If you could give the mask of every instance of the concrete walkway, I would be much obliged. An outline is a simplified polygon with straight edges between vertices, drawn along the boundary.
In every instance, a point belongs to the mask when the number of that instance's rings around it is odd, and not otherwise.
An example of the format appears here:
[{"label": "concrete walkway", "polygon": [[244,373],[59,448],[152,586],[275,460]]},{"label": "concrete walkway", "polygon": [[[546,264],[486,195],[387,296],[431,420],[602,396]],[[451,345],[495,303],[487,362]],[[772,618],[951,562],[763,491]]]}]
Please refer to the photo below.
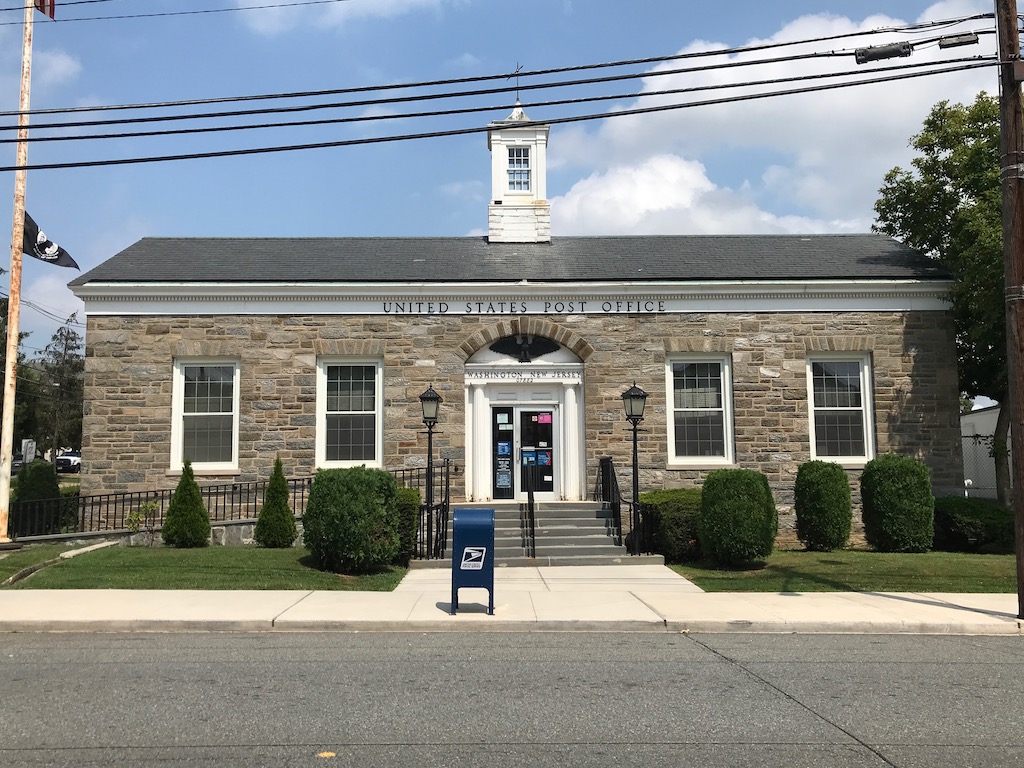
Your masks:
[{"label": "concrete walkway", "polygon": [[1024,634],[1024,622],[1017,619],[1017,594],[857,593],[705,593],[670,569],[659,565],[498,568],[495,575],[495,615],[487,615],[487,590],[461,588],[457,615],[451,615],[451,571],[444,569],[412,570],[394,592],[257,591],[0,590],[0,632],[55,631],[403,631],[432,632],[467,631],[602,631],[695,632],[1003,634]]}]

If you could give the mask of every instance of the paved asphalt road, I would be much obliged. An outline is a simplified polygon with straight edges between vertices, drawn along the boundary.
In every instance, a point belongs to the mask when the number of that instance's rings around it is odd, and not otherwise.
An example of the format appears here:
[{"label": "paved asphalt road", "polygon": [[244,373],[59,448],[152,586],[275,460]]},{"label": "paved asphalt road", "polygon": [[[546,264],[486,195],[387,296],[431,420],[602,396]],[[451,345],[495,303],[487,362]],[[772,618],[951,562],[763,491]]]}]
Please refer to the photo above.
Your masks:
[{"label": "paved asphalt road", "polygon": [[421,633],[0,634],[0,766],[213,766],[430,767],[703,766],[765,766],[845,768],[849,766],[981,767],[1024,766],[1024,641],[1021,637],[615,633]]}]

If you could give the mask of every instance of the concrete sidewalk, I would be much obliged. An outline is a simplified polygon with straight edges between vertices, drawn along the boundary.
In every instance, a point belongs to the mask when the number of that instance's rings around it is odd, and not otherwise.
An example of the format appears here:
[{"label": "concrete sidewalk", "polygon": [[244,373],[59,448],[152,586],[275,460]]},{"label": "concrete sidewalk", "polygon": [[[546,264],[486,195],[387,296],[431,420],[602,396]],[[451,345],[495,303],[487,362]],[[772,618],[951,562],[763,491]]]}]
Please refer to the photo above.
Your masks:
[{"label": "concrete sidewalk", "polygon": [[705,593],[670,569],[659,565],[498,568],[495,577],[495,615],[487,615],[487,590],[461,588],[457,615],[451,615],[451,571],[444,569],[411,571],[394,592],[43,590],[0,590],[0,632],[59,631],[119,632],[130,631],[594,631],[828,633],[1024,634],[1024,622],[1017,619],[1017,594],[838,593]]}]

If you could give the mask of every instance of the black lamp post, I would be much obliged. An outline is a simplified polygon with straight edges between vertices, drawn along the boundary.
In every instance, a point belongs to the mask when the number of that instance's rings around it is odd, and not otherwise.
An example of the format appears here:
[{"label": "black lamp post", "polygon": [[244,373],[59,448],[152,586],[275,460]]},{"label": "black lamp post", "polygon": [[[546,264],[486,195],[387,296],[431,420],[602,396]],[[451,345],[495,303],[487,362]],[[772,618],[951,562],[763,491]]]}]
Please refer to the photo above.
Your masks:
[{"label": "black lamp post", "polygon": [[419,396],[423,418],[423,422],[427,427],[428,435],[426,493],[427,523],[427,559],[431,558],[433,554],[433,473],[433,463],[432,434],[438,418],[439,407],[442,401],[441,396],[434,390],[431,384],[426,391]]},{"label": "black lamp post", "polygon": [[632,554],[640,555],[640,530],[641,524],[639,506],[638,457],[638,424],[643,418],[645,403],[648,393],[639,388],[634,381],[633,385],[621,395],[627,420],[632,424],[633,451],[632,456],[632,478],[633,482],[632,511],[631,521],[633,546]]}]

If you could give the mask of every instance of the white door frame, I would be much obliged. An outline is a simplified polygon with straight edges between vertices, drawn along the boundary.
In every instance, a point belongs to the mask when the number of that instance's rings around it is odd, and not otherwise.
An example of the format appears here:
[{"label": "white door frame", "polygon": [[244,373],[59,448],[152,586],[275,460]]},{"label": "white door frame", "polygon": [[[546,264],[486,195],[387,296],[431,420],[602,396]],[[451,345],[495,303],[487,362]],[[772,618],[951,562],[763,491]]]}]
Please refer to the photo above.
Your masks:
[{"label": "white door frame", "polygon": [[[553,446],[555,454],[554,492],[535,495],[539,498],[558,500],[585,500],[585,460],[583,442],[582,364],[477,364],[466,364],[466,478],[467,496],[474,501],[493,500],[492,421],[491,406],[510,406],[518,411],[534,408],[538,410],[549,409],[554,412]],[[516,500],[525,500],[525,495],[518,493]],[[519,457],[515,456],[516,471],[517,477]]]}]

